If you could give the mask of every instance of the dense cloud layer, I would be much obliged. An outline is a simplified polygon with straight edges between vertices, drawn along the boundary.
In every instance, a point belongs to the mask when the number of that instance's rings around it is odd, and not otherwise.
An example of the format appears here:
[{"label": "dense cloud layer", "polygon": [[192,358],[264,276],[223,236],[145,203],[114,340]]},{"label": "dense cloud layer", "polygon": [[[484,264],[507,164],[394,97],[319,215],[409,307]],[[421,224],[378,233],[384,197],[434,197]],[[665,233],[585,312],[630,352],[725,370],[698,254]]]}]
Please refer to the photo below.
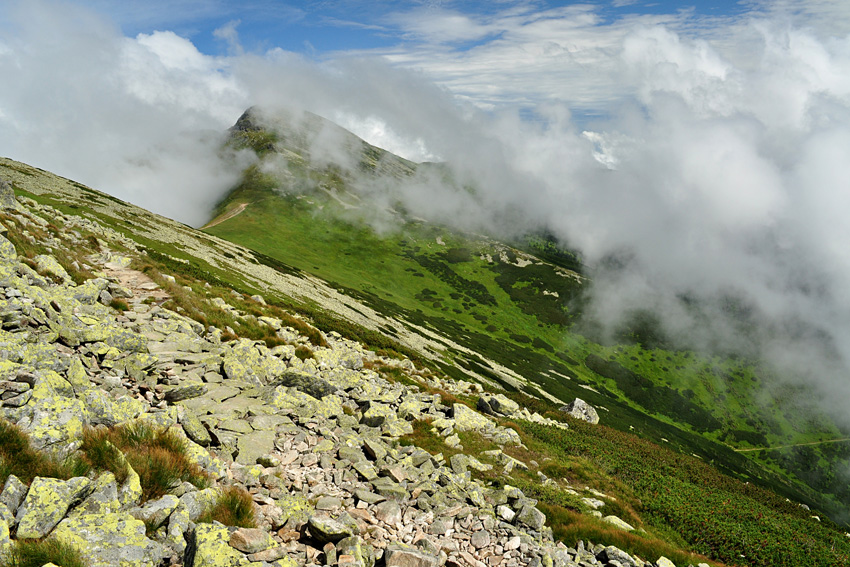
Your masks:
[{"label": "dense cloud layer", "polygon": [[[462,227],[510,234],[544,226],[582,252],[595,274],[595,317],[615,328],[624,311],[647,306],[662,314],[667,333],[705,347],[729,349],[760,348],[781,368],[820,387],[830,400],[850,395],[850,378],[840,367],[850,358],[850,191],[850,36],[836,34],[836,21],[821,17],[821,27],[799,29],[793,17],[770,14],[690,29],[684,17],[624,19],[605,25],[586,7],[518,24],[516,17],[480,24],[446,13],[395,17],[428,47],[447,39],[428,34],[434,28],[476,40],[498,32],[499,39],[429,64],[413,51],[389,53],[390,60],[342,57],[318,62],[279,49],[260,54],[241,53],[235,23],[218,34],[230,45],[231,56],[216,58],[201,54],[190,41],[164,30],[127,39],[106,20],[66,5],[25,2],[0,27],[0,153],[47,168],[191,224],[203,223],[212,204],[230,188],[249,157],[218,152],[216,138],[249,104],[311,110],[411,159],[448,161],[460,181],[479,188],[473,195],[424,177],[394,193],[415,214]],[[544,59],[540,91],[509,97],[496,75],[475,73],[524,49]],[[571,97],[577,97],[584,112],[595,89],[600,93],[597,120],[573,118]],[[523,99],[524,113],[475,94],[488,80],[501,98]],[[573,33],[574,46],[545,50],[549,35]],[[533,90],[534,78],[526,65],[523,84]],[[544,72],[560,64],[564,72],[553,78]],[[590,63],[598,73],[577,72]],[[436,25],[448,16],[455,27]],[[469,77],[457,74],[465,63]]]}]

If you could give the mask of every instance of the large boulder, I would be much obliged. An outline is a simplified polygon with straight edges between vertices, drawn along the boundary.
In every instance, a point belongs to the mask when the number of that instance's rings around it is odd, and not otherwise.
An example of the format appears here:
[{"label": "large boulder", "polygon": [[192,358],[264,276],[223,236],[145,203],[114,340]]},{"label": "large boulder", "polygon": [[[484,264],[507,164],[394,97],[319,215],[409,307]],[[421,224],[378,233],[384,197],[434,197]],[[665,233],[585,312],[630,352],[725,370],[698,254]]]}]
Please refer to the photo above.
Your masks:
[{"label": "large boulder", "polygon": [[145,524],[124,511],[123,512],[73,515],[61,521],[49,537],[76,547],[80,551],[89,567],[157,567],[168,552],[162,545],[147,538]]},{"label": "large boulder", "polygon": [[595,409],[580,398],[573,399],[573,401],[566,405],[561,407],[560,410],[567,413],[574,418],[582,420],[592,424],[598,424],[599,420],[599,416]]},{"label": "large boulder", "polygon": [[35,477],[32,482],[25,498],[17,512],[16,519],[18,525],[16,537],[20,539],[33,539],[45,537],[64,518],[71,506],[82,500],[86,495],[92,481],[84,477],[76,477],[67,481],[51,478]]}]

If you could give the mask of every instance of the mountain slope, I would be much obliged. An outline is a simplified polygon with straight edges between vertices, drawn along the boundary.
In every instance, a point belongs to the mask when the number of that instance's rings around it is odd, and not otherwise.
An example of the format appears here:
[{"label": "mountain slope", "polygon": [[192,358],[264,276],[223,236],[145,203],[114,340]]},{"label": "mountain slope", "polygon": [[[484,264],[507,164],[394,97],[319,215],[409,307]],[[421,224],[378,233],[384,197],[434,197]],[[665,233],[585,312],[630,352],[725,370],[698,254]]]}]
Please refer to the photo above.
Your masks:
[{"label": "mountain slope", "polygon": [[[467,534],[479,517],[486,532],[495,509],[515,529],[532,529],[521,557],[570,565],[551,545],[537,507],[546,513],[546,525],[570,547],[581,539],[612,544],[646,558],[666,554],[682,565],[704,560],[684,552],[694,550],[730,564],[750,565],[847,564],[850,543],[839,527],[777,494],[722,474],[706,462],[604,424],[608,420],[633,418],[635,426],[677,429],[642,416],[625,404],[603,414],[603,424],[595,426],[568,418],[545,401],[510,392],[490,419],[472,412],[482,388],[445,378],[421,365],[445,342],[423,341],[407,348],[329,314],[352,313],[369,325],[401,325],[397,319],[382,318],[356,300],[339,296],[332,287],[282,264],[33,167],[0,159],[0,178],[9,180],[26,207],[2,214],[0,276],[7,291],[3,303],[3,347],[38,354],[33,359],[20,355],[0,366],[2,373],[15,365],[52,365],[70,350],[36,311],[45,308],[55,317],[63,313],[85,334],[103,318],[112,327],[122,316],[102,305],[72,308],[66,303],[99,285],[92,282],[103,261],[125,257],[151,277],[172,297],[158,308],[159,330],[146,327],[148,301],[137,298],[136,322],[158,364],[140,369],[125,365],[129,353],[102,347],[95,336],[79,335],[79,349],[91,374],[106,386],[105,373],[119,360],[129,375],[111,394],[117,396],[128,382],[137,394],[179,390],[196,398],[162,397],[163,410],[179,404],[187,412],[197,412],[214,434],[210,449],[222,458],[248,458],[238,448],[245,425],[272,418],[260,410],[259,389],[275,387],[282,354],[288,367],[315,373],[285,397],[271,397],[294,426],[281,428],[299,462],[284,481],[294,492],[310,485],[306,474],[341,472],[346,482],[375,468],[372,489],[399,496],[406,515],[458,523],[458,531]],[[431,459],[410,446],[431,452],[439,487],[423,484],[411,455]],[[623,518],[639,529],[627,533],[592,517],[598,501],[603,512]],[[302,391],[323,387],[317,376],[342,390],[321,403]],[[419,363],[369,352],[333,332],[360,337],[366,345],[397,357],[403,350]],[[264,506],[287,501],[266,476],[260,477],[270,495],[257,494]],[[364,449],[372,455],[362,474],[353,465],[365,435],[377,438]],[[233,377],[240,371],[233,358],[251,365],[258,384]],[[488,436],[465,428],[463,417],[487,422]],[[469,556],[478,561],[492,557],[497,547],[485,543]],[[61,275],[49,258],[72,275],[58,284],[34,271]],[[425,404],[415,411],[405,405],[410,421],[400,415],[407,395]],[[318,445],[333,446],[327,466],[319,466]],[[317,552],[317,543],[293,529],[299,544]],[[204,368],[206,393],[196,391],[199,366]],[[452,562],[476,565],[447,546]],[[184,352],[180,345],[204,344],[202,353]],[[363,532],[370,542],[382,542],[380,531]],[[45,305],[45,292],[53,294],[58,308]],[[602,547],[593,547],[597,559],[608,561]],[[234,463],[230,472],[244,474],[244,463]],[[5,402],[3,412],[27,411]],[[215,398],[229,388],[233,401]],[[298,500],[313,512],[318,502]],[[27,307],[32,295],[40,301],[38,308]],[[351,375],[355,358],[365,366]],[[264,465],[263,475],[282,473]],[[263,290],[265,301],[247,295]],[[393,414],[375,415],[389,404]],[[134,321],[125,316],[122,325],[132,328]],[[41,285],[19,283],[23,276]],[[567,420],[569,429],[549,420]],[[331,407],[337,397],[348,405]],[[249,474],[237,482],[250,486]],[[306,517],[292,523],[304,528]],[[522,446],[504,441],[520,438]],[[78,335],[61,329],[68,339]],[[446,540],[428,531],[430,539]],[[265,335],[249,336],[260,328]]]},{"label": "mountain slope", "polygon": [[[394,321],[378,328],[392,338],[424,334],[435,341],[427,353],[445,374],[565,402],[579,397],[601,408],[604,422],[703,457],[744,477],[801,493],[838,513],[850,500],[843,470],[850,456],[848,443],[737,453],[732,449],[788,446],[848,437],[814,408],[795,405],[807,395],[781,386],[764,403],[765,386],[773,380],[757,361],[669,349],[653,337],[651,318],[639,314],[622,336],[633,339],[616,345],[597,342],[581,312],[589,285],[577,256],[540,237],[509,245],[481,235],[462,233],[417,217],[396,197],[421,175],[431,176],[440,165],[415,165],[372,146],[317,116],[273,118],[252,108],[236,124],[230,144],[257,150],[259,161],[245,172],[244,180],[220,205],[206,232],[243,245],[320,278]],[[440,176],[452,185],[449,172],[441,170]],[[533,254],[548,251],[547,260]]]}]

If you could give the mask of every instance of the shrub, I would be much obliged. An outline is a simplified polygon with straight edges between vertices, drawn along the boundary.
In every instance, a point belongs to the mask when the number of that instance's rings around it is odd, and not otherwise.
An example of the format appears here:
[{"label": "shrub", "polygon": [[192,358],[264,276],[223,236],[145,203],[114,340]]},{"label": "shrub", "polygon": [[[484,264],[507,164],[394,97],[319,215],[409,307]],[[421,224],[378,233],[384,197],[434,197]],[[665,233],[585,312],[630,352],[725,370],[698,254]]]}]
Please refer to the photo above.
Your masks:
[{"label": "shrub", "polygon": [[253,499],[250,493],[237,486],[228,486],[222,493],[214,505],[201,516],[198,521],[202,523],[210,523],[217,521],[225,525],[249,528],[256,528]]},{"label": "shrub", "polygon": [[0,563],[0,567],[41,567],[46,564],[51,563],[64,567],[87,567],[81,553],[75,547],[57,540],[47,539],[49,540],[17,540],[12,546],[7,556]]}]

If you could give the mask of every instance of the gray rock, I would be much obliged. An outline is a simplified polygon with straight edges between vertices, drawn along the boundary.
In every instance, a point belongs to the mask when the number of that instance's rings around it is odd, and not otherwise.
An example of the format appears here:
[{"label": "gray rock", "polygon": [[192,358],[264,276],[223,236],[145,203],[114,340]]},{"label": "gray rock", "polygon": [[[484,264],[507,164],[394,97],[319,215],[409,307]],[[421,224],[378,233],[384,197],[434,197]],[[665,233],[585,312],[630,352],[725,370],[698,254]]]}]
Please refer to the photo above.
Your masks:
[{"label": "gray rock", "polygon": [[375,508],[375,517],[381,521],[389,525],[395,526],[400,524],[402,520],[402,513],[399,504],[394,500],[389,500],[379,503]]},{"label": "gray rock", "polygon": [[515,518],[515,522],[523,524],[534,530],[539,531],[542,529],[545,523],[545,515],[539,510],[533,506],[529,505],[524,505],[518,512]]},{"label": "gray rock", "polygon": [[415,547],[395,543],[389,545],[384,552],[384,560],[386,567],[437,567],[439,564],[439,557],[425,552]]},{"label": "gray rock", "polygon": [[348,537],[359,534],[360,531],[356,521],[347,513],[343,513],[339,517],[335,518],[328,515],[315,514],[309,518],[308,523],[311,535],[317,540],[323,543],[332,542],[336,542]]},{"label": "gray rock", "polygon": [[180,500],[175,496],[167,494],[158,499],[150,501],[143,506],[130,511],[131,515],[137,519],[142,521],[154,530],[166,522],[173,511],[178,507]]},{"label": "gray rock", "polygon": [[10,475],[7,480],[0,495],[0,504],[5,505],[12,514],[16,514],[19,507],[23,501],[27,493],[28,488],[15,475]]},{"label": "gray rock", "polygon": [[273,547],[277,545],[275,541],[267,531],[257,528],[237,528],[230,536],[229,542],[230,546],[244,553],[249,554],[257,553]]},{"label": "gray rock", "polygon": [[371,545],[366,544],[358,535],[341,539],[336,545],[337,556],[344,555],[349,555],[357,562],[364,567],[374,567],[375,561],[375,552]]},{"label": "gray rock", "polygon": [[637,564],[634,558],[624,551],[614,546],[607,546],[598,553],[596,554],[596,558],[600,561],[608,563],[615,561],[619,562],[623,567],[636,567]]},{"label": "gray rock", "polygon": [[18,210],[20,209],[20,205],[17,200],[11,185],[7,180],[0,179],[0,208],[5,209]]},{"label": "gray rock", "polygon": [[573,401],[566,405],[561,407],[560,410],[567,413],[574,418],[582,420],[592,424],[598,424],[599,418],[598,414],[595,409],[580,398],[575,398]]},{"label": "gray rock", "polygon": [[166,391],[164,396],[167,401],[173,403],[184,400],[201,396],[207,393],[208,389],[207,385],[203,383],[196,383],[192,384],[183,384]]},{"label": "gray rock", "polygon": [[272,389],[277,386],[281,386],[293,387],[317,399],[321,399],[326,396],[334,393],[337,388],[326,381],[316,376],[303,372],[290,370],[285,372],[278,377],[270,381],[269,385]]}]

